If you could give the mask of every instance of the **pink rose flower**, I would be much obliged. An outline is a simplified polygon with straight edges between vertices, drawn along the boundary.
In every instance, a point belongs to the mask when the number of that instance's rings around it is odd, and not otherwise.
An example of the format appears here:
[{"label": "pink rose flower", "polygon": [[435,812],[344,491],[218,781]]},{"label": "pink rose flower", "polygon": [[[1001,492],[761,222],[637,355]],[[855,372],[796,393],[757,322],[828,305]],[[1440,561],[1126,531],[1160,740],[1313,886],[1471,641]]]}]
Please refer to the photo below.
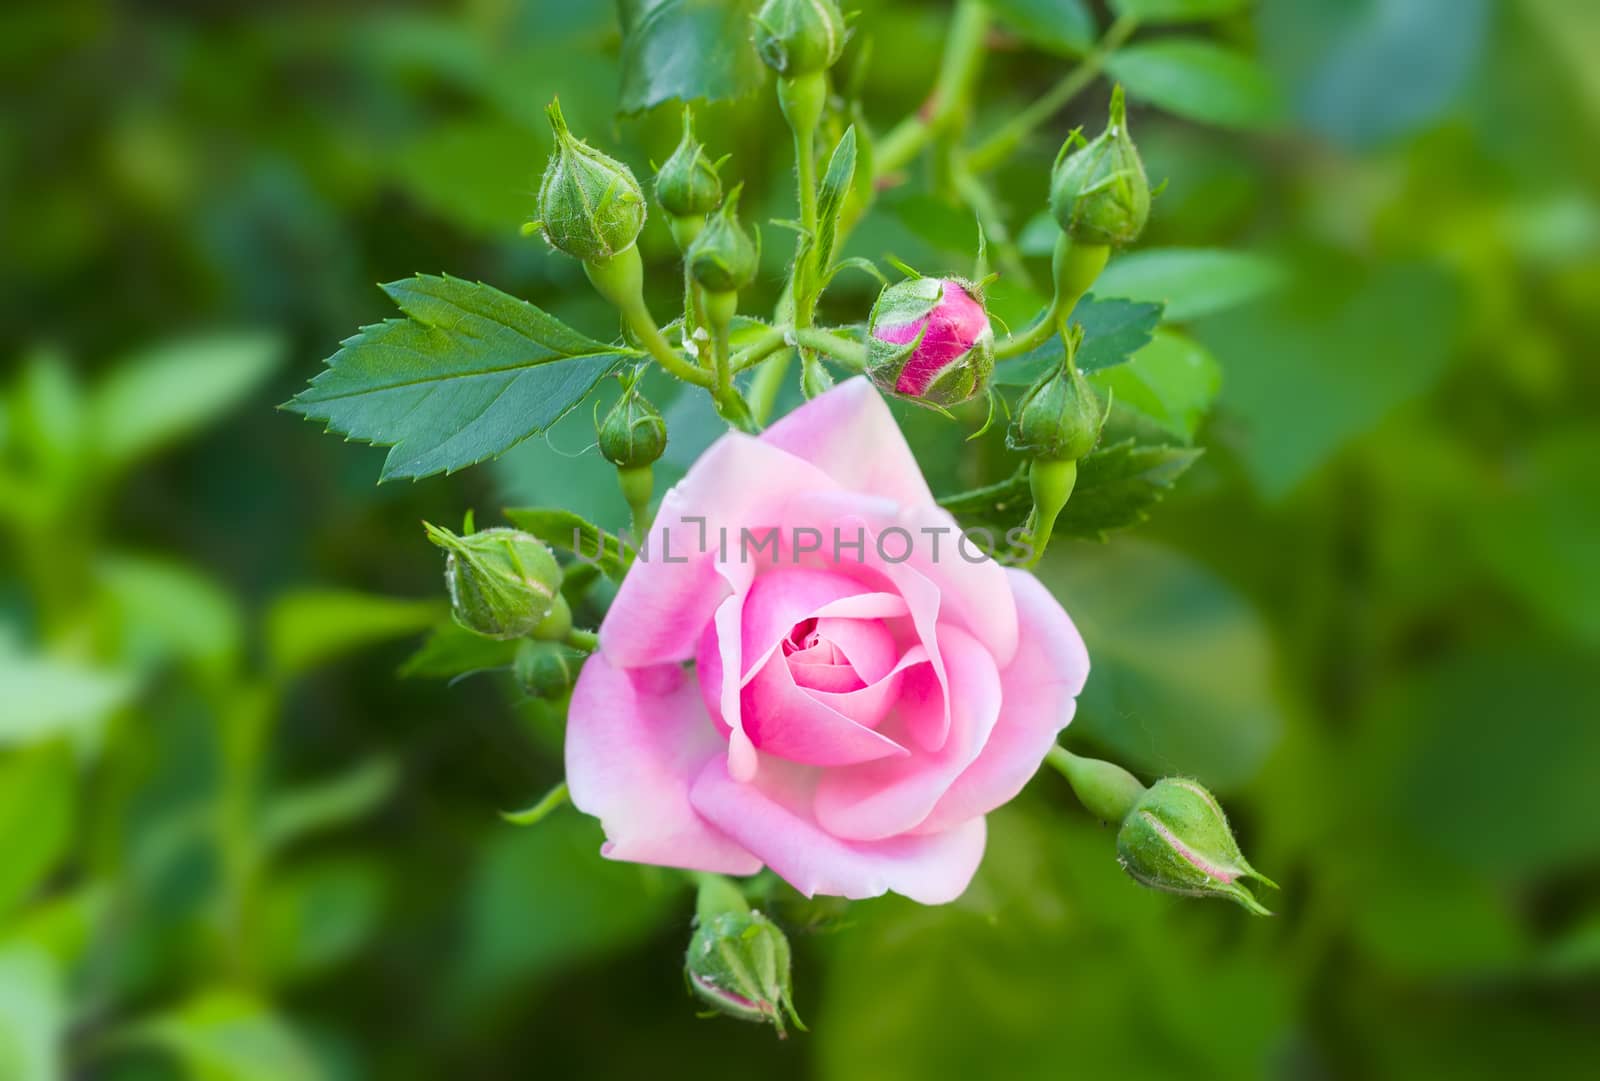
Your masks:
[{"label": "pink rose flower", "polygon": [[573,804],[603,821],[609,858],[742,875],[767,865],[803,893],[865,898],[892,890],[924,903],[946,903],[965,891],[986,843],[984,815],[1019,793],[1071,717],[1089,666],[1083,642],[1063,609],[1034,577],[984,558],[934,499],[883,401],[866,380],[856,378],[809,402],[756,438],[731,432],[711,447],[663,500],[648,546],[623,583],[573,693],[566,744],[567,775]]}]

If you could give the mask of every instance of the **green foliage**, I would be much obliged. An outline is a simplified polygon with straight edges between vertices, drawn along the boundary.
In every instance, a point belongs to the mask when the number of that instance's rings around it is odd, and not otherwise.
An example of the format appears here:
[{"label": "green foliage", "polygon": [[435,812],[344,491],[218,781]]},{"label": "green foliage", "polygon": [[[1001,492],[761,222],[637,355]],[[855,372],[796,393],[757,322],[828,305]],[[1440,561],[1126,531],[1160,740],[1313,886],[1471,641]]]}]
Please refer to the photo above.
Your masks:
[{"label": "green foliage", "polygon": [[[1075,357],[1078,368],[1087,374],[1121,365],[1149,343],[1162,315],[1162,304],[1098,298],[1092,295],[1084,298],[1072,312],[1072,321],[1083,328],[1084,338]],[[1036,348],[1003,363],[997,370],[995,384],[1002,386],[1029,386],[1045,371],[1057,366],[1064,357],[1065,348],[1060,337],[1055,336]]]},{"label": "green foliage", "polygon": [[302,1039],[264,1003],[247,993],[220,988],[203,992],[171,1011],[142,1023],[122,1037],[132,1043],[149,1045],[172,1055],[195,1081],[320,1081],[327,1076]]},{"label": "green foliage", "polygon": [[348,591],[304,589],[288,593],[277,599],[266,614],[266,648],[271,669],[281,677],[290,677],[345,653],[374,643],[419,633],[435,623],[445,608],[443,600],[409,601]]},{"label": "green foliage", "polygon": [[751,41],[750,20],[757,7],[753,0],[730,0],[711,4],[700,0],[619,0],[618,11],[623,33],[621,111],[633,114],[670,100],[738,98],[763,84],[766,71]]},{"label": "green foliage", "polygon": [[31,744],[62,734],[88,732],[105,719],[108,714],[128,701],[137,687],[134,679],[128,674],[71,660],[21,652],[0,634],[0,683],[7,691],[0,699],[0,747]]},{"label": "green foliage", "polygon": [[1103,295],[1163,303],[1163,318],[1171,322],[1185,322],[1227,310],[1270,293],[1282,285],[1287,272],[1275,259],[1255,253],[1212,249],[1145,248],[1116,257],[1099,279],[1096,286]]},{"label": "green foliage", "polygon": [[1096,36],[1094,18],[1083,0],[995,0],[990,5],[999,18],[1032,45],[1056,53],[1069,56],[1081,55],[1092,46]]},{"label": "green foliage", "polygon": [[382,478],[417,477],[459,469],[497,455],[529,436],[542,432],[583,399],[630,350],[589,340],[537,307],[485,285],[448,277],[419,276],[383,286],[407,317],[370,326],[346,341],[327,367],[288,407],[352,438],[392,447]]},{"label": "green foliage", "polygon": [[608,533],[574,513],[557,508],[509,508],[504,511],[505,517],[515,526],[559,550],[580,555],[586,561],[595,563],[607,576],[620,580],[631,557],[630,549],[621,539]]},{"label": "green foliage", "polygon": [[1208,414],[1221,384],[1221,368],[1214,356],[1200,344],[1174,331],[1159,328],[1150,342],[1131,356],[1127,363],[1095,373],[1092,382],[1115,403],[1137,411],[1186,444],[1192,442],[1202,420]]},{"label": "green foliage", "polygon": [[7,837],[6,858],[0,862],[0,921],[20,902],[25,900],[65,856],[73,825],[76,771],[70,750],[62,743],[41,745],[0,757],[0,836]]},{"label": "green foliage", "polygon": [[63,1075],[59,1040],[67,1025],[67,1003],[60,974],[47,956],[39,950],[23,946],[0,947],[0,1076],[17,1081],[54,1081]]},{"label": "green foliage", "polygon": [[1111,7],[1117,14],[1136,18],[1149,23],[1182,22],[1219,18],[1237,13],[1249,5],[1249,0],[1112,0]]},{"label": "green foliage", "polygon": [[1267,71],[1250,57],[1199,38],[1163,38],[1148,44],[1132,46],[1119,51],[1107,62],[1110,71],[1136,100],[1146,101],[1180,116],[1229,128],[1260,129],[1276,127],[1282,119],[1283,107],[1280,95]]},{"label": "green foliage", "polygon": [[815,260],[819,273],[826,276],[832,268],[840,216],[851,190],[856,168],[857,142],[855,126],[851,126],[845,132],[834,149],[820,184],[818,199],[818,231],[815,243]]}]

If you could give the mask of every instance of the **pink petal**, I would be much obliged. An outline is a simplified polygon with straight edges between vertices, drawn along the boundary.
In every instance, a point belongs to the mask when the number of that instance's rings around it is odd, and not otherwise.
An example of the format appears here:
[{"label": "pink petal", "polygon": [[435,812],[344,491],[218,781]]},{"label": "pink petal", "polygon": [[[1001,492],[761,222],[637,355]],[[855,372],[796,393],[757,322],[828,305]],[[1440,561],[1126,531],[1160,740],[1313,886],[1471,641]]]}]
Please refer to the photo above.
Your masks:
[{"label": "pink petal", "polygon": [[917,831],[939,832],[1000,806],[1015,797],[1037,770],[1062,729],[1070,722],[1090,667],[1084,643],[1061,605],[1031,573],[1013,569],[1008,571],[1016,597],[1021,637],[1019,650],[1011,665],[1001,672],[1002,700],[1000,716],[983,751],[942,797]]},{"label": "pink petal", "polygon": [[[815,663],[799,660],[800,653],[789,656],[787,663],[796,685],[808,691],[841,694],[862,689],[865,685],[856,670],[848,664]],[[859,716],[846,712],[852,716],[860,722]]]},{"label": "pink petal", "polygon": [[879,619],[817,618],[816,631],[819,637],[834,647],[859,674],[864,684],[878,681],[896,665],[897,651],[893,634]]},{"label": "pink petal", "polygon": [[[741,724],[764,763],[775,757],[791,762],[822,766],[842,766],[892,756],[903,757],[910,753],[896,741],[876,732],[820,700],[822,696],[797,686],[784,656],[773,654],[749,680],[740,699]],[[749,779],[736,767],[732,774],[739,780]]]},{"label": "pink petal", "polygon": [[771,444],[736,432],[719,439],[665,496],[649,538],[648,553],[642,553],[626,577],[600,630],[601,648],[615,664],[630,667],[687,660],[693,655],[700,634],[729,590],[715,566],[725,550],[732,562],[739,559],[742,529],[758,531],[784,521],[783,507],[797,494],[837,488],[835,481],[815,466]]},{"label": "pink petal", "polygon": [[709,760],[721,763],[725,746],[703,709],[697,688],[682,668],[671,664],[643,669],[618,669],[602,654],[593,654],[585,664],[572,695],[565,748],[566,772],[572,803],[580,810],[600,818],[608,839],[601,851],[607,858],[740,875],[760,870],[761,861],[695,812],[689,800],[690,784]]},{"label": "pink petal", "polygon": [[[835,691],[812,684],[802,684],[815,699],[866,727],[877,729],[883,718],[900,702],[904,692],[905,673],[908,669],[929,663],[929,654],[919,643],[911,647],[895,666],[872,684]],[[791,671],[795,671],[791,658]]]},{"label": "pink petal", "polygon": [[778,566],[757,574],[751,584],[743,606],[742,635],[742,660],[747,672],[786,637],[794,626],[833,602],[865,592],[863,585],[855,579],[832,571],[811,567]]},{"label": "pink petal", "polygon": [[953,783],[978,757],[993,731],[1001,703],[1001,682],[992,658],[978,641],[956,627],[940,626],[939,639],[948,681],[947,696],[929,669],[919,668],[908,674],[897,709],[900,715],[943,710],[941,697],[948,698],[950,721],[949,736],[937,751],[830,770],[821,775],[816,790],[815,818],[832,835],[851,840],[868,841],[891,837],[916,828],[926,818]]},{"label": "pink petal", "polygon": [[821,894],[861,899],[893,891],[925,904],[944,904],[957,898],[966,889],[982,857],[985,840],[984,820],[976,818],[941,834],[906,835],[876,842],[847,842],[827,834],[811,817],[808,807],[813,771],[783,763],[762,763],[757,785],[740,784],[731,778],[720,758],[708,762],[694,783],[690,799],[699,812],[759,855],[773,870],[806,896]]},{"label": "pink petal", "polygon": [[842,488],[875,494],[903,504],[933,503],[933,497],[912,453],[886,404],[865,376],[842,383],[785,416],[762,434],[761,440],[807,460],[835,479]]}]

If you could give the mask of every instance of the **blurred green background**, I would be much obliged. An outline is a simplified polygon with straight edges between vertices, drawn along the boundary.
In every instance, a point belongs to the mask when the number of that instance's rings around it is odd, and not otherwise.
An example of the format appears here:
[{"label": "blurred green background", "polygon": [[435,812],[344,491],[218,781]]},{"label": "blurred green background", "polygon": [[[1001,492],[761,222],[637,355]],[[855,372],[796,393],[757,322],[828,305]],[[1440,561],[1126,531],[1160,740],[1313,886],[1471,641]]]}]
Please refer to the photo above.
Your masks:
[{"label": "blurred green background", "polygon": [[[960,903],[931,910],[895,899],[788,912],[804,1036],[696,1018],[678,969],[692,903],[677,875],[600,861],[598,826],[570,810],[527,830],[500,821],[560,778],[560,722],[494,674],[450,684],[399,670],[443,612],[439,559],[418,525],[540,500],[620,523],[624,509],[591,443],[589,409],[495,464],[415,483],[374,484],[383,452],[346,444],[276,409],[356,327],[391,314],[375,284],[424,270],[486,280],[604,338],[615,327],[572,263],[517,235],[551,139],[540,110],[558,92],[573,128],[646,173],[676,142],[676,108],[618,119],[619,37],[612,5],[558,0],[421,4],[59,0],[0,11],[0,907],[0,1080],[201,1078],[213,1081],[651,1076],[873,1078],[1593,1076],[1600,1040],[1600,6],[1581,0],[1270,0],[1201,31],[1259,59],[1267,94],[1207,114],[1135,93],[1134,128],[1154,179],[1169,179],[1141,246],[1249,252],[1255,285],[1169,313],[1221,373],[1215,411],[1170,402],[1175,431],[1208,451],[1135,537],[1060,544],[1042,573],[1084,629],[1095,668],[1067,743],[1142,771],[1196,775],[1223,796],[1253,861],[1284,884],[1272,919],[1142,891],[1117,871],[1111,840],[1049,775],[993,820],[985,867]],[[941,49],[947,4],[864,0],[847,68],[870,38],[865,119],[881,134],[926,96]],[[701,110],[700,130],[760,220],[793,216],[788,139],[769,94]],[[977,229],[925,191],[914,169],[852,237],[851,252],[955,272],[970,268]],[[1077,45],[1050,39],[1050,0],[1014,4],[991,40],[976,128],[997,124],[1061,75]],[[1105,115],[1101,81],[997,175],[998,195],[1028,274],[1047,274],[1036,218],[1060,137]],[[938,492],[977,480],[958,428],[919,415],[907,427]],[[668,481],[714,433],[714,417],[672,405]],[[643,242],[663,312],[677,287],[667,231],[653,220]],[[761,305],[776,297],[790,234],[767,225]],[[864,275],[829,297],[829,318],[861,319],[875,287]],[[996,290],[1018,320],[1032,304],[1013,273]]]}]

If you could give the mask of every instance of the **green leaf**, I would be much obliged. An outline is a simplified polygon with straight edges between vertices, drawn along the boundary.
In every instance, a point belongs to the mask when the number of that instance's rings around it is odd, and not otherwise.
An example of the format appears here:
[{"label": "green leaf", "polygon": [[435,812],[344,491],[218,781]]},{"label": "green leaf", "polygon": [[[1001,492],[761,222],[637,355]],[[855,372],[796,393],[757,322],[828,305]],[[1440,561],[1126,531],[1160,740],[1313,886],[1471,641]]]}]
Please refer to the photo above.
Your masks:
[{"label": "green leaf", "polygon": [[1298,267],[1294,284],[1261,302],[1194,325],[1195,336],[1227,365],[1221,401],[1241,417],[1249,437],[1241,452],[1262,491],[1272,499],[1283,496],[1350,439],[1371,429],[1394,408],[1430,387],[1447,365],[1463,297],[1451,276],[1435,268],[1418,265],[1363,266],[1335,264]]},{"label": "green leaf", "polygon": [[118,639],[117,654],[133,666],[153,666],[172,660],[186,662],[209,674],[220,675],[231,669],[239,658],[243,643],[243,621],[238,606],[221,586],[180,563],[119,553],[109,557],[98,567],[98,580],[110,605]]},{"label": "green leaf", "polygon": [[299,1035],[264,1003],[246,992],[221,988],[200,993],[177,1009],[138,1024],[120,1034],[125,1041],[157,1047],[173,1055],[194,1081],[324,1081],[326,1076]]},{"label": "green leaf", "polygon": [[449,277],[420,276],[382,286],[408,317],[369,326],[345,341],[324,370],[287,407],[354,439],[392,447],[380,478],[420,477],[453,471],[495,456],[553,424],[577,404],[631,350],[590,340],[535,306],[486,285]]},{"label": "green leaf", "polygon": [[257,959],[256,966],[276,986],[296,983],[321,975],[359,952],[375,934],[383,907],[386,882],[378,865],[368,859],[332,858],[276,874],[268,884],[261,902],[261,927],[248,942]]},{"label": "green leaf", "polygon": [[1163,303],[1166,321],[1181,322],[1217,313],[1253,300],[1284,285],[1286,270],[1275,260],[1258,254],[1217,249],[1144,249],[1117,257],[1095,283],[1100,294]]},{"label": "green leaf", "polygon": [[401,677],[414,678],[451,679],[484,671],[506,668],[513,663],[518,642],[492,639],[463,628],[452,619],[437,625],[422,646],[404,662],[399,671]]},{"label": "green leaf", "polygon": [[1210,20],[1237,13],[1249,6],[1251,0],[1111,0],[1112,10],[1118,15],[1135,17],[1146,23],[1176,22]]},{"label": "green leaf", "polygon": [[409,600],[337,590],[304,589],[290,592],[276,599],[266,614],[265,637],[270,666],[281,679],[297,675],[340,654],[394,638],[417,634],[434,624],[443,615],[443,602]]},{"label": "green leaf", "polygon": [[68,1017],[63,982],[57,967],[44,951],[25,945],[17,945],[0,950],[0,1077],[10,1081],[58,1081],[66,1076],[61,1048]]},{"label": "green leaf", "polygon": [[1282,119],[1283,109],[1279,92],[1268,72],[1250,57],[1200,39],[1167,38],[1118,50],[1106,63],[1111,75],[1123,84],[1133,98],[1145,100],[1179,116],[1216,125],[1249,130],[1271,128]]},{"label": "green leaf", "polygon": [[[1072,321],[1083,327],[1085,336],[1076,358],[1079,369],[1087,374],[1122,364],[1149,342],[1163,315],[1160,303],[1137,302],[1119,299],[1100,299],[1091,294],[1082,299],[1072,313]],[[1028,386],[1047,370],[1061,363],[1064,356],[1064,346],[1059,335],[1032,350],[1002,363],[997,369],[995,384],[1002,386]]]},{"label": "green leaf", "polygon": [[1000,19],[1030,43],[1044,50],[1070,56],[1082,55],[1093,46],[1097,32],[1094,18],[1083,0],[990,0],[989,6]]},{"label": "green leaf", "polygon": [[[1142,445],[1128,439],[1100,448],[1081,460],[1073,495],[1056,521],[1054,536],[1102,540],[1107,532],[1144,522],[1151,507],[1162,499],[1183,472],[1201,455],[1198,449],[1160,445]],[[939,504],[965,523],[987,525],[1001,532],[1022,524],[1033,504],[1026,463],[1010,477],[991,486],[940,498]]]},{"label": "green leaf", "polygon": [[274,795],[270,798],[261,822],[261,844],[267,851],[280,850],[308,836],[350,824],[370,814],[388,798],[399,780],[399,769],[392,759],[376,756],[333,778],[303,785]]},{"label": "green leaf", "polygon": [[109,469],[119,468],[212,424],[256,392],[280,365],[285,355],[285,343],[277,334],[237,333],[164,344],[124,361],[93,389],[89,401],[89,422],[101,465]]},{"label": "green leaf", "polygon": [[1090,382],[1109,394],[1114,403],[1140,411],[1167,432],[1187,443],[1191,441],[1198,426],[1208,412],[1221,386],[1221,370],[1215,358],[1200,344],[1172,330],[1158,329],[1150,343],[1133,355],[1126,364],[1094,373]]},{"label": "green leaf", "polygon": [[856,130],[853,125],[845,131],[834,151],[821,183],[818,207],[818,234],[816,242],[816,265],[821,273],[826,274],[832,264],[838,220],[850,191],[856,163]]},{"label": "green leaf", "polygon": [[1266,629],[1259,617],[1232,588],[1199,565],[1167,549],[1124,540],[1104,547],[1074,546],[1068,551],[1051,548],[1037,574],[1066,604],[1085,641],[1094,664],[1070,734],[1089,737],[1112,752],[1119,764],[1151,776],[1186,774],[1217,790],[1237,786],[1257,775],[1284,726],[1272,688],[1272,655]]},{"label": "green leaf", "polygon": [[137,685],[130,675],[51,656],[21,653],[0,634],[0,710],[0,748],[32,743],[63,733],[91,728],[131,698]]},{"label": "green leaf", "polygon": [[509,508],[504,511],[505,518],[519,529],[531,534],[557,550],[573,553],[582,560],[597,564],[607,576],[619,581],[625,572],[631,548],[621,539],[604,531],[575,513],[557,508]]},{"label": "green leaf", "polygon": [[76,769],[69,747],[59,742],[0,755],[0,834],[6,853],[0,861],[0,926],[12,908],[27,899],[66,854],[70,840],[75,807]]},{"label": "green leaf", "polygon": [[754,0],[617,0],[623,37],[621,62],[622,78],[619,107],[623,113],[636,113],[669,100],[718,100],[736,98],[759,89],[765,81],[765,69],[753,45],[750,20],[756,8]]}]

